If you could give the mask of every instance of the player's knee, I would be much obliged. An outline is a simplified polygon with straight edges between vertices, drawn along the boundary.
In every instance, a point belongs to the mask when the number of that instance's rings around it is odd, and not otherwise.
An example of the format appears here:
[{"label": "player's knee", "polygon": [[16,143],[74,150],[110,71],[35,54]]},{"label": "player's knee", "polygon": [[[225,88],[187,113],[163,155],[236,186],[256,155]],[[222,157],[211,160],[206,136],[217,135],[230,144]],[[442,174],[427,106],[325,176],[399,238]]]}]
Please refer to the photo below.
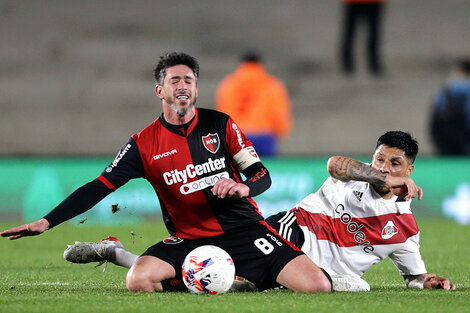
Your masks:
[{"label": "player's knee", "polygon": [[317,279],[315,284],[316,288],[316,291],[314,292],[328,292],[332,291],[332,286],[330,281],[324,274],[321,278]]},{"label": "player's knee", "polygon": [[286,287],[296,292],[304,292],[308,293],[319,292],[328,292],[332,290],[330,281],[326,274],[318,267],[305,255],[301,255],[292,260],[283,269],[278,276],[277,281]]},{"label": "player's knee", "polygon": [[158,291],[152,285],[149,281],[141,280],[136,280],[128,279],[126,282],[126,286],[129,291],[134,292],[149,292],[147,293]]},{"label": "player's knee", "polygon": [[149,292],[160,291],[155,288],[155,284],[153,284],[149,276],[144,273],[130,270],[127,275],[126,280],[126,286],[129,291],[134,292]]},{"label": "player's knee", "polygon": [[317,271],[313,273],[306,280],[302,290],[299,291],[304,292],[313,293],[324,292],[329,292],[332,290],[332,286],[330,281],[328,277],[322,272],[324,271]]},{"label": "player's knee", "polygon": [[324,275],[319,276],[315,275],[315,277],[312,277],[308,282],[308,283],[303,286],[302,290],[298,290],[301,292],[313,293],[324,292],[329,292],[333,289],[332,288],[331,284],[328,278]]},{"label": "player's knee", "polygon": [[141,291],[146,292],[150,292],[152,291],[147,289],[149,288],[148,284],[145,284],[144,280],[140,279],[134,275],[128,275],[126,279],[126,286],[129,291],[134,292],[139,292]]}]

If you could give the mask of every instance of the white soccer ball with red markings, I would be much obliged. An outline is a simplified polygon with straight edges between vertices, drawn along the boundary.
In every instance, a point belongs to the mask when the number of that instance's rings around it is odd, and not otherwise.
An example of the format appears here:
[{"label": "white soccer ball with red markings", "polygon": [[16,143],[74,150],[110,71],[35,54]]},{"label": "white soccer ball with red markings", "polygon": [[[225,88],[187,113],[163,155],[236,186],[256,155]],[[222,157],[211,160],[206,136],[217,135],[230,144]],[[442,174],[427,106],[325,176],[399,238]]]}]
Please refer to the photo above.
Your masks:
[{"label": "white soccer ball with red markings", "polygon": [[216,246],[210,245],[204,245],[192,250],[186,257],[183,263],[182,270],[183,281],[187,288],[194,294],[221,294],[227,292],[233,284],[235,277],[235,268],[234,263],[230,255],[224,250]]}]

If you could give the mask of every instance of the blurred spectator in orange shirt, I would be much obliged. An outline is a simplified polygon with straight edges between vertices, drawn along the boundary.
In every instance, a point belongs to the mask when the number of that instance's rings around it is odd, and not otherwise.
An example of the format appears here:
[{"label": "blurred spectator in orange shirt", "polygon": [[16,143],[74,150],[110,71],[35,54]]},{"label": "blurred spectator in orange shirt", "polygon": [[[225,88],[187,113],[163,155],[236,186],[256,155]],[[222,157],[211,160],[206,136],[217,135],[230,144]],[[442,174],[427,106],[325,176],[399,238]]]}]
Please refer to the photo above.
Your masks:
[{"label": "blurred spectator in orange shirt", "polygon": [[242,61],[237,69],[222,80],[217,89],[215,99],[216,109],[230,115],[253,144],[258,154],[262,156],[276,156],[278,152],[278,142],[289,134],[293,124],[293,119],[291,113],[291,106],[287,90],[282,82],[267,72],[258,53],[248,52],[242,57]]}]

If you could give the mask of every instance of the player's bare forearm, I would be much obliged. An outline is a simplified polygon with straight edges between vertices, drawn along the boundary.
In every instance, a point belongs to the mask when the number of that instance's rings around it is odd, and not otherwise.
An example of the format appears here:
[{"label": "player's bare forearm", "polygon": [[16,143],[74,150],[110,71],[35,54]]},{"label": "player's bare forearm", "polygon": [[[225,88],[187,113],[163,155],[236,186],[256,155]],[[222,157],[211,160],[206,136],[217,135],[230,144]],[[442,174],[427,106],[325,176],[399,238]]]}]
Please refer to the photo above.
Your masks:
[{"label": "player's bare forearm", "polygon": [[359,161],[348,157],[340,156],[332,156],[328,161],[327,169],[329,173],[332,177],[342,181],[347,181],[351,180],[364,181],[368,182],[376,186],[380,186],[384,187],[386,184],[386,179],[387,175],[382,173],[368,165]]}]

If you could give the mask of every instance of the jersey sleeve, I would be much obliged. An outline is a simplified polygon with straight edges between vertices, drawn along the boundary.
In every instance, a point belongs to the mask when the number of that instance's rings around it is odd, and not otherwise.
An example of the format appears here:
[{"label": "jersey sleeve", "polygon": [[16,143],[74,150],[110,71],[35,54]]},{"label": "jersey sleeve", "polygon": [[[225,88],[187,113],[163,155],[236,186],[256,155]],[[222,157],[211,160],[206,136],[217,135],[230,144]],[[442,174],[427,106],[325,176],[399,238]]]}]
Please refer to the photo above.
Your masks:
[{"label": "jersey sleeve", "polygon": [[49,229],[50,229],[74,217],[87,211],[112,192],[113,190],[110,189],[97,179],[96,179],[80,187],[73,192],[56,207],[44,217],[49,223]]},{"label": "jersey sleeve", "polygon": [[399,271],[401,275],[417,275],[427,273],[425,265],[419,250],[419,233],[414,236],[410,237],[407,241],[402,244],[401,248],[396,250],[391,254],[389,256]]},{"label": "jersey sleeve", "polygon": [[114,160],[102,173],[98,178],[82,186],[76,190],[65,199],[60,204],[44,217],[48,220],[51,228],[78,215],[87,211],[112,192],[126,183],[133,178],[143,177],[144,173],[143,167],[138,148],[134,140],[130,138],[120,151]]},{"label": "jersey sleeve", "polygon": [[113,162],[108,165],[98,178],[103,183],[110,189],[114,190],[122,186],[131,179],[145,177],[145,174],[141,156],[137,145],[134,139],[130,138],[127,142],[121,149],[115,158]]},{"label": "jersey sleeve", "polygon": [[247,139],[243,132],[233,120],[229,118],[227,123],[226,132],[226,141],[228,146],[229,152],[233,160],[235,166],[238,170],[242,172],[249,167],[254,164],[261,161],[253,145],[249,139]]}]

